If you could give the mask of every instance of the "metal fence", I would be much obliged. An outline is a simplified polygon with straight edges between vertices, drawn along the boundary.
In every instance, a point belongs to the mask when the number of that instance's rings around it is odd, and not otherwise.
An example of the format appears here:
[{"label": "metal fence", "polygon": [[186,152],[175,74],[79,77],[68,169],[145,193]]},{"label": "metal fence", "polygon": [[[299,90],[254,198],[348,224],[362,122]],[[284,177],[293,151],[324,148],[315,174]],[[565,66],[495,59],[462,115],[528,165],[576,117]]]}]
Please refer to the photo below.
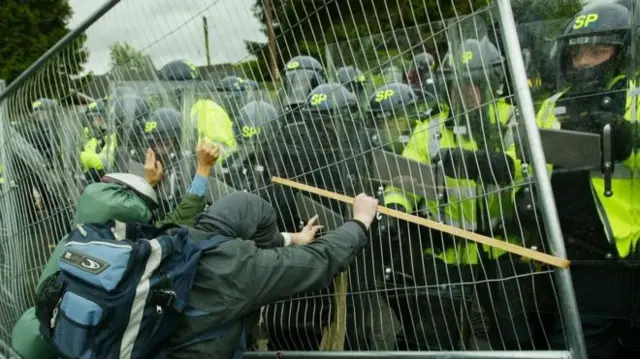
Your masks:
[{"label": "metal fence", "polygon": [[[19,355],[10,348],[20,334],[12,328],[35,303],[36,285],[51,254],[73,223],[77,199],[91,179],[91,166],[84,159],[98,116],[104,138],[115,136],[116,150],[102,152],[100,168],[106,172],[140,172],[147,146],[159,149],[168,174],[158,190],[168,212],[187,187],[195,170],[195,144],[204,136],[223,147],[223,162],[210,174],[210,202],[231,191],[252,191],[270,201],[279,212],[281,231],[293,231],[316,213],[328,230],[349,218],[349,208],[269,182],[271,175],[292,179],[351,196],[363,191],[376,196],[386,205],[403,203],[405,211],[432,222],[416,225],[379,216],[369,235],[371,243],[331,287],[268,305],[260,313],[259,335],[246,357],[308,357],[587,358],[569,269],[560,264],[567,255],[546,164],[553,150],[570,152],[571,141],[593,145],[593,137],[561,137],[564,147],[549,145],[550,133],[540,133],[536,119],[542,101],[555,93],[554,39],[580,8],[579,0],[551,18],[518,20],[509,0],[485,1],[322,1],[157,1],[154,6],[135,0],[105,1],[97,10],[7,87],[0,81],[0,337],[0,358]],[[445,158],[438,148],[513,154],[516,165],[501,182],[495,165],[482,180],[463,175],[483,160],[477,157],[465,164],[445,168]],[[68,74],[64,69],[100,64],[112,42],[128,40],[139,49],[144,69],[112,61],[104,75]],[[172,108],[181,116],[180,125],[167,133],[162,143],[148,143],[144,128],[151,119],[137,113],[138,99],[149,105],[149,111]],[[276,109],[277,117],[246,122],[244,106],[258,101]],[[323,62],[323,75],[286,63],[296,55],[312,55]],[[312,76],[322,76],[328,84],[321,93],[291,93]],[[199,32],[201,15],[214,19],[214,40],[202,45]],[[193,77],[179,80],[175,68],[159,66],[182,58]],[[195,59],[213,45],[214,60],[231,63],[219,68]],[[224,115],[199,112],[200,103],[218,103]],[[526,252],[502,251],[486,238],[510,243]],[[260,30],[272,21],[274,36],[271,50]],[[340,86],[343,66],[352,66],[360,70]],[[469,39],[484,46],[477,59],[470,57]],[[230,56],[233,51],[246,52],[238,43],[246,40],[253,55]],[[229,74],[241,75],[228,89],[222,79]],[[90,115],[94,102],[105,105],[105,112]],[[431,54],[434,64],[417,61],[424,52]],[[78,51],[94,53],[86,65]],[[566,155],[568,163],[588,155]],[[340,105],[316,112],[326,102]],[[470,82],[474,92],[461,94]],[[535,253],[554,255],[536,259]],[[447,224],[446,231],[432,223]]]}]

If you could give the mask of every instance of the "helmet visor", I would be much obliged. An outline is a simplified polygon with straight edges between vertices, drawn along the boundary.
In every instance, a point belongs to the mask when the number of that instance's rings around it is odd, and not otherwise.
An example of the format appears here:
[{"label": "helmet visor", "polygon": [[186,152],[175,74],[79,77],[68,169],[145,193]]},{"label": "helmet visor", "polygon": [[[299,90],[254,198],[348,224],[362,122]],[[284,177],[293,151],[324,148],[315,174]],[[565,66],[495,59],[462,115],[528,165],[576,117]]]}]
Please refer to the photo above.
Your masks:
[{"label": "helmet visor", "polygon": [[300,104],[305,102],[308,95],[318,84],[317,76],[316,72],[309,70],[297,70],[299,71],[286,72],[284,84],[285,92],[287,99],[286,103],[291,104],[295,103]]}]

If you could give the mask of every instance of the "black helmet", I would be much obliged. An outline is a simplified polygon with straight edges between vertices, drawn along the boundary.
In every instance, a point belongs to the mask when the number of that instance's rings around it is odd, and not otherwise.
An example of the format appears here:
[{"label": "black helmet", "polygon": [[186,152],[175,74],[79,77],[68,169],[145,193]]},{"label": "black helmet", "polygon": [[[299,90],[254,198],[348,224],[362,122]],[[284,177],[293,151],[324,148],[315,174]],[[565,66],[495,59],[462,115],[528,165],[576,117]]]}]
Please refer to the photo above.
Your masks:
[{"label": "black helmet", "polygon": [[161,108],[154,111],[150,118],[145,124],[144,128],[145,138],[147,142],[160,158],[165,165],[169,164],[175,157],[179,155],[180,148],[182,121],[182,116],[179,111],[173,108]]},{"label": "black helmet", "polygon": [[369,111],[377,118],[392,116],[396,112],[409,110],[415,107],[418,101],[418,97],[409,85],[402,83],[393,83],[376,88],[376,90],[369,100]]},{"label": "black helmet", "polygon": [[330,117],[342,115],[349,113],[358,105],[357,97],[341,84],[335,83],[327,83],[319,86],[312,90],[307,99],[305,108],[311,113],[314,118],[329,116]]},{"label": "black helmet", "polygon": [[431,113],[428,104],[422,102],[420,98],[409,85],[402,83],[392,83],[377,88],[369,99],[368,110],[368,115],[365,122],[366,126],[371,132],[371,137],[374,146],[378,146],[382,145],[390,151],[397,153],[401,153],[408,140],[408,137],[417,122],[427,118]]},{"label": "black helmet", "polygon": [[308,70],[316,72],[323,76],[324,76],[324,69],[322,65],[318,60],[311,56],[301,55],[302,56],[297,56],[288,61],[285,67],[285,72],[295,71]]},{"label": "black helmet", "polygon": [[360,92],[364,90],[366,80],[366,76],[358,68],[351,66],[347,66],[338,69],[337,74],[338,82],[348,88],[353,94]]},{"label": "black helmet", "polygon": [[233,117],[235,117],[240,110],[245,104],[254,99],[254,95],[256,88],[252,86],[249,80],[236,76],[227,76],[218,83],[216,84],[215,89],[218,93],[219,98],[215,100]]},{"label": "black helmet", "polygon": [[[451,115],[455,116],[484,108],[486,104],[493,102],[497,97],[501,96],[505,82],[504,63],[504,58],[498,49],[488,38],[484,36],[481,40],[473,39],[465,40],[459,48],[455,48],[446,56],[442,71],[443,78],[440,82],[439,92],[449,101]],[[469,91],[474,91],[471,95]]]},{"label": "black helmet", "polygon": [[107,129],[107,123],[106,121],[108,114],[107,106],[104,100],[100,99],[89,104],[85,112],[85,117],[84,117],[86,121],[85,126],[89,132],[93,135],[98,137],[102,136]]},{"label": "black helmet", "polygon": [[407,74],[407,82],[412,86],[418,88],[422,88],[424,84],[428,79],[433,79],[432,70],[435,68],[436,62],[433,56],[427,52],[423,52],[415,56],[412,61],[409,70]]},{"label": "black helmet", "polygon": [[284,92],[281,101],[285,110],[292,110],[304,104],[309,93],[318,86],[325,83],[324,69],[319,61],[310,56],[297,56],[290,60],[285,66],[284,83]]},{"label": "black helmet", "polygon": [[245,91],[253,87],[250,85],[249,80],[236,76],[226,76],[217,84],[216,89],[218,91]]},{"label": "black helmet", "polygon": [[[629,8],[619,3],[594,3],[583,8],[572,20],[565,29],[562,36],[557,39],[557,53],[555,58],[557,62],[557,71],[558,78],[557,83],[560,88],[570,87],[570,93],[579,93],[598,92],[604,90],[612,79],[624,72],[627,64],[627,57],[630,46],[630,34],[629,27],[631,16]],[[597,65],[584,68],[576,68],[573,64],[571,50],[585,45],[599,45],[612,46],[616,49],[614,55],[607,60]]]},{"label": "black helmet", "polygon": [[99,116],[104,117],[108,114],[107,107],[105,100],[101,99],[98,100],[93,102],[92,102],[88,105],[86,110],[85,113],[88,117]]},{"label": "black helmet", "polygon": [[169,63],[162,67],[159,71],[158,76],[160,80],[169,81],[182,81],[195,80],[200,79],[200,74],[198,68],[187,60],[177,60]]},{"label": "black helmet", "polygon": [[149,118],[151,110],[148,101],[141,97],[136,95],[131,95],[126,95],[115,97],[111,99],[111,114],[115,122],[116,127],[122,127],[128,120],[132,120],[135,129],[137,129]]},{"label": "black helmet", "polygon": [[32,112],[31,117],[36,120],[49,120],[53,115],[53,113],[56,109],[58,105],[57,101],[51,99],[45,98],[40,98],[32,103]]},{"label": "black helmet", "polygon": [[270,129],[274,127],[278,116],[277,110],[269,103],[262,101],[251,101],[241,108],[236,119],[235,120],[236,132],[243,141],[251,140],[253,142],[263,142],[268,140],[269,133]]}]

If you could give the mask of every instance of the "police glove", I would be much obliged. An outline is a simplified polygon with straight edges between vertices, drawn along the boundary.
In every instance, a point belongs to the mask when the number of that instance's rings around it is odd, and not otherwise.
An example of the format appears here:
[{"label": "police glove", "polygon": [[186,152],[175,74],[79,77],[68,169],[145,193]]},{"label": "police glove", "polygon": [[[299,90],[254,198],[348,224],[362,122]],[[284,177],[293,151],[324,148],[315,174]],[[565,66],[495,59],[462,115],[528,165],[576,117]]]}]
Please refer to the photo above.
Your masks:
[{"label": "police glove", "polygon": [[444,172],[447,177],[468,179],[477,181],[479,179],[486,183],[507,184],[511,182],[511,174],[513,173],[515,165],[511,157],[499,152],[482,150],[474,151],[455,149],[447,149],[440,152],[439,158],[442,162]]},{"label": "police glove", "polygon": [[602,134],[605,126],[610,125],[611,129],[612,157],[613,161],[622,161],[626,159],[631,155],[634,148],[640,146],[638,142],[637,126],[628,121],[621,116],[612,112],[599,111],[590,113],[585,116],[589,128],[589,132],[593,133]]}]

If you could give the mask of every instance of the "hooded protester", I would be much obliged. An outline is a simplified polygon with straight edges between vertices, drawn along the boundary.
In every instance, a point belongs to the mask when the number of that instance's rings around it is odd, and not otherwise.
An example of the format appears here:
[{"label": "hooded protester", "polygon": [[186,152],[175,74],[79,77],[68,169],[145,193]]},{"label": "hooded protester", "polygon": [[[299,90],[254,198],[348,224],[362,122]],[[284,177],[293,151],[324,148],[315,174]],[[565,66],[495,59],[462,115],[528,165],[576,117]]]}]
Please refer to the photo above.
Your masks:
[{"label": "hooded protester", "polygon": [[172,358],[209,358],[213,352],[216,358],[231,358],[243,352],[248,344],[247,333],[257,322],[259,310],[262,306],[289,298],[299,293],[318,289],[328,286],[335,275],[347,269],[352,260],[368,242],[367,232],[376,213],[377,200],[362,194],[357,197],[353,207],[354,217],[335,230],[326,233],[317,240],[312,240],[321,227],[314,225],[315,217],[300,233],[278,233],[276,213],[272,206],[257,195],[241,192],[235,192],[214,203],[196,219],[195,228],[189,231],[196,240],[208,239],[215,234],[237,239],[229,240],[213,250],[203,253],[199,264],[195,282],[192,288],[190,305],[196,308],[181,319],[172,341]]}]

